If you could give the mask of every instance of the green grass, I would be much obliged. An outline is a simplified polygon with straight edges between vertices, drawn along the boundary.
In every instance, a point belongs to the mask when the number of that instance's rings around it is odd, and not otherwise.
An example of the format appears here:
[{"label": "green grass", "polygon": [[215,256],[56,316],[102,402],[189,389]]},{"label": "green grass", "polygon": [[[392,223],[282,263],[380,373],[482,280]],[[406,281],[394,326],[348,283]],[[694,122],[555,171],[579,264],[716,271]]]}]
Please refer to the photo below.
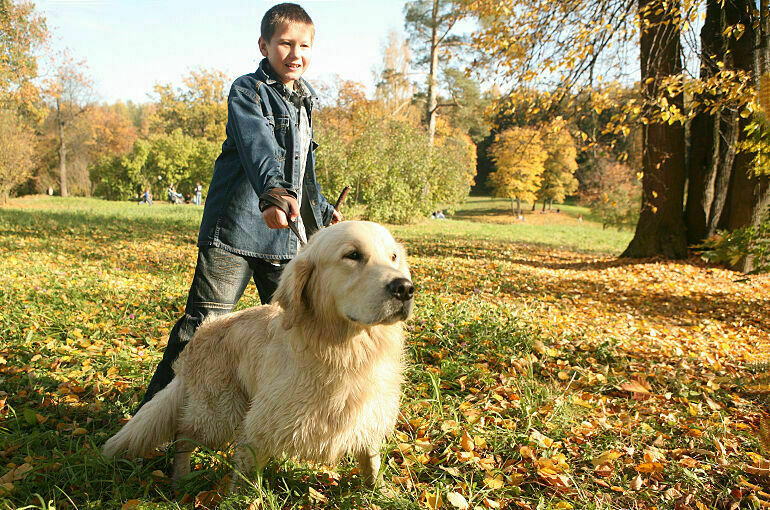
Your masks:
[{"label": "green grass", "polygon": [[[472,198],[450,218],[391,228],[408,249],[417,291],[416,315],[408,322],[408,366],[400,421],[393,438],[383,447],[386,492],[362,489],[350,458],[335,467],[312,466],[295,460],[276,459],[266,467],[259,482],[223,499],[219,508],[246,508],[253,500],[270,509],[341,508],[426,509],[426,497],[438,491],[448,509],[450,493],[462,494],[474,509],[495,503],[505,508],[677,508],[687,493],[709,509],[725,504],[734,488],[741,488],[746,506],[754,493],[741,479],[758,486],[763,480],[741,468],[763,449],[756,434],[762,404],[752,392],[753,373],[743,368],[757,341],[767,337],[769,285],[759,277],[734,282],[732,273],[698,265],[614,260],[632,234],[603,229],[580,207],[561,206],[561,213],[529,214],[523,223],[509,217],[509,201]],[[86,199],[27,197],[0,209],[0,411],[0,476],[8,476],[0,492],[0,508],[123,508],[190,508],[192,500],[218,488],[230,471],[228,452],[198,451],[194,472],[175,495],[166,476],[171,453],[160,451],[152,458],[109,462],[97,452],[137,403],[160,356],[169,330],[182,310],[194,266],[200,208],[157,203],[151,206]],[[608,451],[619,455],[600,476],[593,462]],[[649,395],[632,394],[620,388],[631,381],[645,381]],[[255,289],[250,286],[239,307],[258,304]],[[644,472],[649,455],[666,457],[651,473]],[[25,464],[31,470],[16,478],[7,475]],[[466,434],[474,443],[472,453],[462,446]],[[636,477],[644,479],[642,488],[633,489]],[[729,355],[721,344],[731,341]]]}]

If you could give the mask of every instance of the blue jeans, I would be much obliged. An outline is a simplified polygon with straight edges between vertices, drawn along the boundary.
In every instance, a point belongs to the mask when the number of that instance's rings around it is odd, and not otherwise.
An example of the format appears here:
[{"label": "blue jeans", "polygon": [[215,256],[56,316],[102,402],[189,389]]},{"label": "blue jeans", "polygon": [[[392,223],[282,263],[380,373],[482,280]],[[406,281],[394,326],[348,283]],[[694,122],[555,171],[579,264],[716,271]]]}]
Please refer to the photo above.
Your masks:
[{"label": "blue jeans", "polygon": [[277,266],[261,259],[241,256],[213,246],[199,248],[195,273],[188,296],[184,316],[177,321],[170,334],[167,346],[152,378],[140,407],[150,400],[153,395],[165,387],[174,377],[172,364],[191,338],[198,327],[207,317],[221,315],[232,312],[251,278],[255,281],[260,299],[263,304],[269,303],[277,287],[279,278],[286,261]]}]

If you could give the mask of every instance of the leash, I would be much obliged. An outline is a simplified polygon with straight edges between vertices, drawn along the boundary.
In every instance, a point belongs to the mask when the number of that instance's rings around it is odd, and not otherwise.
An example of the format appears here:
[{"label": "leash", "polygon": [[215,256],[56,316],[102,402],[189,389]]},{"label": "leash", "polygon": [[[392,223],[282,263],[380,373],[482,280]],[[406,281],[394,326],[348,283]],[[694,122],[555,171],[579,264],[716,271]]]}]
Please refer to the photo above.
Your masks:
[{"label": "leash", "polygon": [[[285,213],[290,230],[295,234],[299,241],[301,246],[305,246],[306,242],[298,228],[296,222],[290,219],[290,215],[291,211],[289,202],[280,196],[276,196],[269,193],[264,193],[259,197],[261,202],[269,204],[261,208],[263,209],[271,205],[277,207]],[[352,186],[347,185],[342,191],[334,207],[337,212],[348,194]],[[331,218],[324,226],[324,227],[328,226],[331,221]]]}]

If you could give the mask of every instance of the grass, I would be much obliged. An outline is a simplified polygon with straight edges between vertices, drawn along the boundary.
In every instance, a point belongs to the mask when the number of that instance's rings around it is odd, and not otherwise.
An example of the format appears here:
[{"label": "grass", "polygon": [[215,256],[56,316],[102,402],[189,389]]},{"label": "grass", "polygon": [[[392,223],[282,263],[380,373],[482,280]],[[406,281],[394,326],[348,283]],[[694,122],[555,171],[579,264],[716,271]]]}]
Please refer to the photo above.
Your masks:
[{"label": "grass", "polygon": [[[295,460],[275,459],[263,472],[261,481],[230,497],[217,494],[230,470],[228,452],[198,451],[195,472],[175,495],[167,477],[171,454],[161,451],[144,460],[108,462],[98,455],[99,448],[135,407],[161,354],[169,330],[181,312],[194,266],[200,208],[156,203],[153,207],[88,199],[26,197],[0,209],[0,416],[0,508],[183,508],[196,507],[296,509],[317,508],[417,509],[462,507],[462,499],[472,508],[707,508],[770,505],[761,463],[769,455],[758,431],[767,412],[765,371],[770,333],[770,280],[766,277],[746,277],[693,260],[678,262],[616,260],[632,233],[601,229],[582,208],[562,205],[560,213],[528,213],[524,222],[511,218],[508,201],[473,198],[449,219],[391,228],[407,247],[418,291],[415,316],[408,322],[408,367],[401,418],[393,438],[384,446],[386,491],[363,490],[349,458],[337,466],[313,466]],[[251,286],[238,306],[243,307],[259,303]]]}]

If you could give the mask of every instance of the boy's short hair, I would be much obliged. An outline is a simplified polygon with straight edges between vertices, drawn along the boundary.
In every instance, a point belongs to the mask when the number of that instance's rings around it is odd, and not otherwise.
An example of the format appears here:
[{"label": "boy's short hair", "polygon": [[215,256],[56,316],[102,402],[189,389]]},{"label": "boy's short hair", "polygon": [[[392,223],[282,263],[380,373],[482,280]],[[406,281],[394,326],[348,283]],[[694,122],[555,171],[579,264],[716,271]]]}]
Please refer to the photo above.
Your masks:
[{"label": "boy's short hair", "polygon": [[261,36],[264,40],[269,42],[274,34],[278,26],[285,23],[299,23],[313,26],[313,21],[304,9],[300,5],[293,3],[281,3],[270,8],[265,14],[261,22]]}]

